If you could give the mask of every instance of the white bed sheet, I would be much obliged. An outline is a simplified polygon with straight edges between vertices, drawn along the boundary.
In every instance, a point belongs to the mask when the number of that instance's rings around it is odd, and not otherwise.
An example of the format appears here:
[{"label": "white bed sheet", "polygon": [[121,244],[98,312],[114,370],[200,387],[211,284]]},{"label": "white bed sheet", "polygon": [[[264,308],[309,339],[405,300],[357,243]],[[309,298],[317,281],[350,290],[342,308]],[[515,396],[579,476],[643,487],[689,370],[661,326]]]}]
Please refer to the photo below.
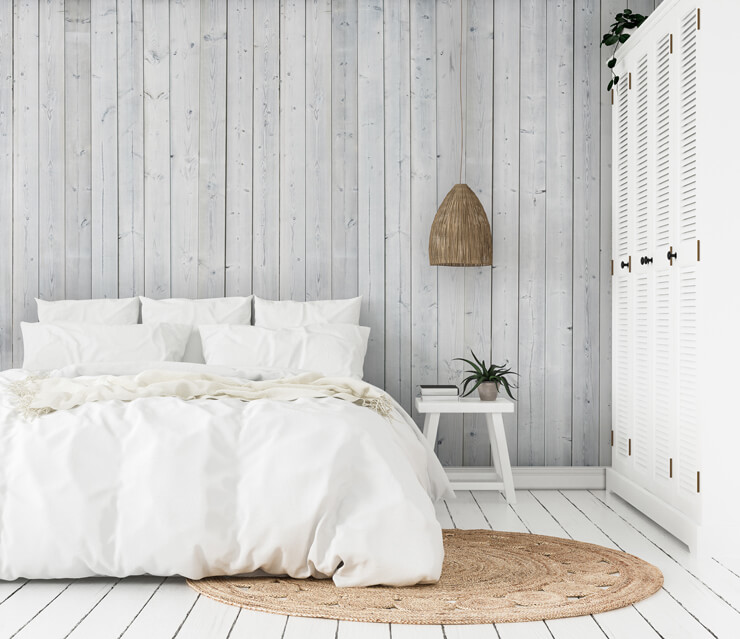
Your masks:
[{"label": "white bed sheet", "polygon": [[[360,586],[381,583],[399,585],[435,581],[440,575],[443,555],[441,533],[432,502],[449,494],[449,484],[438,460],[401,407],[390,421],[369,409],[332,398],[290,401],[184,400],[161,398],[98,402],[28,420],[20,415],[7,386],[29,374],[21,370],[0,372],[0,579],[33,578],[73,578],[93,575],[178,574],[193,578],[244,573],[258,570],[297,577],[332,577],[339,586]],[[61,375],[133,374],[152,367],[261,379],[285,375],[288,371],[242,371],[183,363],[78,365],[51,373]]]}]

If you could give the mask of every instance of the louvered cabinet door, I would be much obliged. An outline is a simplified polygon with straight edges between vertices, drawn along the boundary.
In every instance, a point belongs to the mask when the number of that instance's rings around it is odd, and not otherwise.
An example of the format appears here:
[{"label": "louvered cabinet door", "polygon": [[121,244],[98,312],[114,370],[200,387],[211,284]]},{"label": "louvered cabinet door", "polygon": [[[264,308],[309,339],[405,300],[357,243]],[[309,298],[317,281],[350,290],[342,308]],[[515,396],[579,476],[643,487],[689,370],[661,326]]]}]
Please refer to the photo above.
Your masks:
[{"label": "louvered cabinet door", "polygon": [[614,148],[613,153],[614,176],[613,193],[613,240],[612,255],[614,262],[614,273],[628,273],[631,269],[631,252],[633,241],[633,223],[631,208],[633,196],[632,179],[634,171],[631,165],[633,126],[631,103],[631,92],[628,87],[627,81],[623,81],[614,92],[615,110],[613,125]]},{"label": "louvered cabinet door", "polygon": [[697,117],[698,85],[697,60],[701,52],[696,8],[689,5],[679,16],[678,60],[679,114],[677,131],[678,169],[678,256],[676,260],[677,294],[678,371],[677,440],[678,506],[689,511],[697,506],[700,487],[700,439],[701,419],[697,385],[700,351],[698,328],[701,270],[699,248],[701,221],[699,216],[701,195],[698,169],[700,124]]},{"label": "louvered cabinet door", "polygon": [[633,109],[633,126],[634,162],[632,180],[634,192],[632,215],[634,219],[633,238],[631,251],[633,259],[633,271],[638,270],[638,266],[643,266],[642,260],[651,256],[653,243],[654,201],[653,195],[654,187],[653,146],[652,142],[654,123],[653,105],[654,93],[652,58],[646,48],[635,52],[637,61],[633,74],[630,100],[634,100]]},{"label": "louvered cabinet door", "polygon": [[634,316],[632,282],[634,281],[628,273],[619,273],[614,277],[612,294],[613,300],[613,371],[612,416],[613,438],[612,465],[618,471],[631,475],[633,463],[632,453],[633,403],[633,326]]},{"label": "louvered cabinet door", "polygon": [[652,369],[653,351],[652,329],[653,301],[653,271],[648,267],[641,267],[633,277],[632,328],[633,342],[632,365],[632,430],[631,441],[628,441],[628,453],[633,459],[633,470],[636,480],[648,488],[652,479],[653,435],[653,373]]}]

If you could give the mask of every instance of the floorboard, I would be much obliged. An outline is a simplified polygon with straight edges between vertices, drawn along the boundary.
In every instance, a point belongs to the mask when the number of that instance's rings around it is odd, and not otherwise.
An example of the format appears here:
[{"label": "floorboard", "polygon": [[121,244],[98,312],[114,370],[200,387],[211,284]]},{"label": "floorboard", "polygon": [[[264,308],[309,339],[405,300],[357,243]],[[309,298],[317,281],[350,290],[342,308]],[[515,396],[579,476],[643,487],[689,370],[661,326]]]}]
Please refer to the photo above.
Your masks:
[{"label": "floorboard", "polygon": [[698,557],[689,553],[686,547],[620,499],[608,496],[602,491],[517,491],[517,503],[511,507],[497,491],[460,491],[456,499],[435,505],[438,518],[443,528],[490,529],[552,535],[623,549],[656,564],[665,574],[665,587],[658,594],[631,607],[592,616],[532,623],[470,626],[414,626],[341,622],[266,614],[223,605],[197,594],[180,578],[139,577],[121,580],[102,579],[0,582],[0,639],[304,639],[604,639],[704,639],[740,636],[740,563],[737,559]]}]

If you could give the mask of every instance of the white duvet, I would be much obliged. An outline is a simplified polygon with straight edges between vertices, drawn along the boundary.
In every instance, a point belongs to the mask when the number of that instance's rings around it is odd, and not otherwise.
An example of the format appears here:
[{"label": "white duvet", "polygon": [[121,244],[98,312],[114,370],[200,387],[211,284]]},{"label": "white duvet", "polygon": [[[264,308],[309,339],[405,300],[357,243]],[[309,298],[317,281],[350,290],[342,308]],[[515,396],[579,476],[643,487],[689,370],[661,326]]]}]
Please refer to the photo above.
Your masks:
[{"label": "white duvet", "polygon": [[[433,501],[448,494],[449,486],[442,467],[411,421],[398,406],[390,420],[369,409],[335,398],[304,398],[293,401],[220,399],[184,400],[172,397],[147,397],[128,402],[116,400],[93,402],[28,420],[22,415],[8,386],[29,374],[23,370],[0,372],[0,579],[33,578],[71,578],[95,575],[123,576],[139,574],[180,575],[192,578],[263,571],[300,577],[332,577],[338,586],[405,585],[439,579],[443,556],[440,527],[434,513]],[[147,369],[146,365],[82,366],[56,371],[53,375],[132,375]],[[265,371],[241,372],[199,364],[160,364],[156,367],[260,380]]]}]

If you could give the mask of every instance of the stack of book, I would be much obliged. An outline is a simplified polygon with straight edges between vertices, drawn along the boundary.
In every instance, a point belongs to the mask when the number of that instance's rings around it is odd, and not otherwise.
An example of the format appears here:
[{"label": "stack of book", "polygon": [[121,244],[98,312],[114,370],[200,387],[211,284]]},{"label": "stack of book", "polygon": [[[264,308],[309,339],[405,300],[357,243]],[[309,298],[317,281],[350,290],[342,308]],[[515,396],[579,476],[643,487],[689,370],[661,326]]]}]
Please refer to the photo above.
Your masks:
[{"label": "stack of book", "polygon": [[459,394],[458,386],[452,385],[420,385],[420,396],[425,400],[446,400],[457,399]]}]

